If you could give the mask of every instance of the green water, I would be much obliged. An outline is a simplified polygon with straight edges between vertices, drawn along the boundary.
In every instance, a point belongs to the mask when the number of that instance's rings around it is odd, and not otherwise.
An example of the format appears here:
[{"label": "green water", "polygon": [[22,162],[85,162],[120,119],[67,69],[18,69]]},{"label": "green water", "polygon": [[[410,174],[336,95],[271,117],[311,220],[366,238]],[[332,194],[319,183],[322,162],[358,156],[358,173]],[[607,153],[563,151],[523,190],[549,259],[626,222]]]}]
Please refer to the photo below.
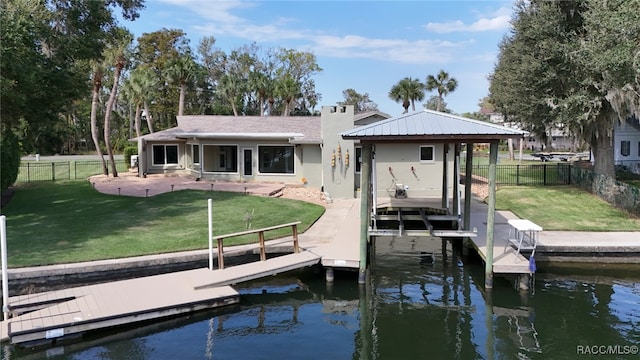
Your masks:
[{"label": "green water", "polygon": [[[449,248],[443,254],[440,241],[431,239],[382,239],[377,240],[375,259],[365,286],[357,285],[357,273],[337,272],[334,285],[327,285],[321,272],[310,269],[236,287],[242,294],[240,305],[137,327],[121,328],[87,336],[79,343],[36,351],[20,350],[5,345],[2,359],[372,359],[636,359],[640,336],[640,286],[638,273],[621,270],[606,273],[596,268],[551,270],[536,275],[534,287],[528,293],[518,292],[507,279],[496,278],[493,291],[484,292],[483,264],[470,260],[461,261]],[[424,254],[434,253],[433,258]]]}]

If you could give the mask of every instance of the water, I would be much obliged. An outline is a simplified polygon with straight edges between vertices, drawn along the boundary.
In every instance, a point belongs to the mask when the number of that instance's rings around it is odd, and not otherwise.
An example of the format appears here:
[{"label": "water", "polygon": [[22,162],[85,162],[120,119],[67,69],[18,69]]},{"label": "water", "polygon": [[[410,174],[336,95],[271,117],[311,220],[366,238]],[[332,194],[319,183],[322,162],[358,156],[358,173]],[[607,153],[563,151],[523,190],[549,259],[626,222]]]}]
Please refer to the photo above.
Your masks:
[{"label": "water", "polygon": [[483,264],[476,262],[461,262],[450,249],[443,254],[438,239],[382,239],[378,240],[375,260],[366,286],[357,286],[357,274],[337,272],[334,285],[326,285],[323,274],[308,270],[247,284],[237,288],[242,294],[240,305],[139,327],[123,328],[85,337],[82,343],[32,352],[5,347],[2,359],[361,359],[574,359],[579,358],[632,359],[640,342],[640,313],[636,310],[640,300],[639,276],[619,271],[605,275],[594,270],[583,272],[559,269],[536,276],[534,289],[527,293],[517,292],[509,281],[497,278],[490,294],[484,291]]}]

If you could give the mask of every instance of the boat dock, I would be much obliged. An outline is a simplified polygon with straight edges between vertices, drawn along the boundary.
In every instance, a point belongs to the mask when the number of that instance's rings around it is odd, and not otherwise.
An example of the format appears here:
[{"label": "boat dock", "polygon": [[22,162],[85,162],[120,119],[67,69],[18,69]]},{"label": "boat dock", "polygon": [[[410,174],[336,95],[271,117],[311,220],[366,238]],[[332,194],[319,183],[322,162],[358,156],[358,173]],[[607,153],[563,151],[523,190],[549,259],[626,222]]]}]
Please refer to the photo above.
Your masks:
[{"label": "boat dock", "polygon": [[[510,236],[510,227],[507,220],[518,218],[512,213],[507,211],[495,211],[493,258],[493,274],[530,274],[529,259],[517,252],[513,247],[508,244],[508,240]],[[469,244],[473,246],[484,261],[486,261],[487,251],[487,205],[474,200],[472,201],[470,221],[471,228],[477,230],[477,236],[469,239]]]},{"label": "boat dock", "polygon": [[[312,227],[302,234],[265,242],[266,247],[280,249],[293,239],[294,246],[286,245],[286,249],[295,248],[296,236],[300,245],[300,251],[259,261],[212,270],[205,268],[137,278],[26,295],[10,297],[6,307],[13,316],[0,323],[0,341],[9,340],[13,343],[41,342],[51,342],[61,337],[114,326],[164,318],[195,311],[239,303],[239,293],[230,286],[236,284],[322,263],[326,266],[341,268],[359,268],[359,262],[359,214],[359,200],[337,200],[327,206],[327,211]],[[265,254],[256,243],[252,251]],[[156,254],[153,261],[159,261]],[[213,256],[218,256],[216,248]],[[104,267],[104,261],[98,263]],[[33,271],[47,272],[40,269]],[[86,267],[93,266],[89,262]]]}]

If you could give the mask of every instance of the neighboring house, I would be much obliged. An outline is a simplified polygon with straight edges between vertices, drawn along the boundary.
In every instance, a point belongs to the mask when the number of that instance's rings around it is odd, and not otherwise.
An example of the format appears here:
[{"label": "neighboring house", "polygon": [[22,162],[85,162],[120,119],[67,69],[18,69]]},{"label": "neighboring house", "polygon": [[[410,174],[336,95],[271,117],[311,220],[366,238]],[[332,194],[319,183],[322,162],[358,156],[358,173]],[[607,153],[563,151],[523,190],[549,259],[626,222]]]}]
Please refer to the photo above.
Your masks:
[{"label": "neighboring house", "polygon": [[622,166],[635,173],[640,174],[640,120],[634,117],[631,117],[621,124],[616,125],[614,129],[614,160],[616,165]]}]

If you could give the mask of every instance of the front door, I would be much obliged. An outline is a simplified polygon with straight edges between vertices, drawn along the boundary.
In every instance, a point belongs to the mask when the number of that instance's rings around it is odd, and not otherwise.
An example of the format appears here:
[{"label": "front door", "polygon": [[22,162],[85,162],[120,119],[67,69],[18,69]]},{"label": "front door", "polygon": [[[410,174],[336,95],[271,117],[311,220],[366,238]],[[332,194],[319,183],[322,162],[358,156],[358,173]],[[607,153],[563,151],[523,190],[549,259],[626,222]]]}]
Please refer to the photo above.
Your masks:
[{"label": "front door", "polygon": [[248,148],[244,148],[246,149],[243,149],[243,173],[244,177],[252,177],[253,175],[253,149]]}]

